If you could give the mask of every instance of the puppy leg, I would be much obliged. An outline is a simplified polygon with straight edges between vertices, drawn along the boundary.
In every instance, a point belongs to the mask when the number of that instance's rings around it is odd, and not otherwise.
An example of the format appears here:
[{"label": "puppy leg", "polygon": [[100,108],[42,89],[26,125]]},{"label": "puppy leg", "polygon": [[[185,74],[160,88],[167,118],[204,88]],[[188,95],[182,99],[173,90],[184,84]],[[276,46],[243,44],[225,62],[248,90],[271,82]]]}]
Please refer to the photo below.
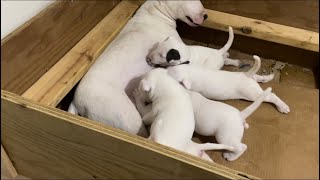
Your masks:
[{"label": "puppy leg", "polygon": [[235,151],[233,152],[224,152],[223,155],[224,158],[229,161],[233,161],[237,159],[246,151],[247,147],[248,146],[242,143],[238,145],[237,144]]},{"label": "puppy leg", "polygon": [[273,93],[270,94],[270,95],[266,97],[264,101],[267,102],[275,104],[279,112],[284,113],[289,113],[290,111],[290,110],[289,106],[285,103],[278,97]]},{"label": "puppy leg", "polygon": [[255,76],[254,74],[252,78],[257,82],[260,83],[265,83],[270,81],[273,80],[274,76],[274,74],[264,75],[259,75],[255,74]]},{"label": "puppy leg", "polygon": [[227,57],[229,57],[229,53],[227,52],[223,54],[223,56],[224,64],[227,65],[239,66],[241,64],[240,60],[236,59],[231,59]]},{"label": "puppy leg", "polygon": [[207,153],[203,151],[200,156],[200,158],[201,158],[210,162],[214,162]]},{"label": "puppy leg", "polygon": [[145,125],[151,125],[153,122],[155,118],[155,113],[154,115],[153,111],[150,111],[144,115],[142,119],[142,121],[143,121]]},{"label": "puppy leg", "polygon": [[147,101],[146,97],[138,90],[136,88],[133,92],[133,94],[135,101],[137,109],[142,117],[146,115],[149,111],[151,111],[152,106],[151,106],[152,104],[145,105],[145,104]]}]

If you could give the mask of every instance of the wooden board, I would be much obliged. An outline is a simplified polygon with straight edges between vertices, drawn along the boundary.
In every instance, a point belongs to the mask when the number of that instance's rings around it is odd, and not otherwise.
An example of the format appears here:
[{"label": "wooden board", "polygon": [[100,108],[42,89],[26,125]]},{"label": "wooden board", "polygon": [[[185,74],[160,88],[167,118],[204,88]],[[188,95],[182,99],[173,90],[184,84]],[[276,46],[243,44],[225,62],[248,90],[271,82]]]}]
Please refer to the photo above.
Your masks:
[{"label": "wooden board", "polygon": [[[33,179],[62,178],[85,179],[108,178],[120,179],[131,178],[138,178],[153,179],[157,178],[168,179],[196,178],[209,179],[248,179],[236,174],[242,174],[214,163],[207,162],[198,158],[134,135],[101,124],[60,110],[39,104],[8,92],[1,90],[1,140],[6,149],[18,172],[22,175]],[[249,177],[254,178],[248,175],[244,175]]]},{"label": "wooden board", "polygon": [[1,179],[5,179],[14,178],[18,175],[16,170],[13,165],[9,157],[3,147],[1,143]]},{"label": "wooden board", "polygon": [[205,8],[218,11],[246,17],[275,23],[298,28],[304,29],[312,31],[319,32],[319,0],[290,0],[290,4],[288,0],[243,0],[239,1],[231,0],[201,0]]},{"label": "wooden board", "polygon": [[122,29],[126,23],[132,16],[134,12],[138,9],[140,3],[135,1],[123,1],[114,9],[95,27],[60,60],[30,88],[22,96],[50,106],[56,106],[83,76],[107,46],[118,34]]},{"label": "wooden board", "polygon": [[287,45],[312,51],[319,52],[319,33],[302,29],[287,26],[268,22],[264,21],[235,15],[216,11],[212,10],[206,10],[209,17],[202,26],[219,30],[228,31],[228,26],[232,26],[235,34],[238,34],[277,43]]},{"label": "wooden board", "polygon": [[33,18],[3,39],[1,41],[1,88],[21,95],[24,92],[61,58],[103,18],[112,10],[114,6],[118,4],[119,0],[114,0],[102,1],[98,0],[86,1],[76,1],[57,1]]}]

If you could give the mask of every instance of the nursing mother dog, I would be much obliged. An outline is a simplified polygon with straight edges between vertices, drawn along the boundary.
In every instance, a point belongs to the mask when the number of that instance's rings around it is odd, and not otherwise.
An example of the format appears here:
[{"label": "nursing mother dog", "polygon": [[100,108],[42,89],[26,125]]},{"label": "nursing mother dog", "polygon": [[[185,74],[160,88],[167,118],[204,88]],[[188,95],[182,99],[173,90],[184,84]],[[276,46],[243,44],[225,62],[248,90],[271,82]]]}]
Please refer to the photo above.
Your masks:
[{"label": "nursing mother dog", "polygon": [[194,27],[199,25],[208,17],[205,12],[203,6],[199,0],[189,1],[191,0],[169,1],[150,1],[145,2],[128,22],[124,28],[119,34],[100,56],[80,82],[77,88],[72,102],[69,107],[69,113],[78,114],[128,132],[142,136],[147,137],[148,135],[139,113],[132,102],[133,98],[132,94],[133,90],[138,84],[140,76],[152,69],[146,62],[146,57],[150,49],[158,43],[164,41],[169,35],[181,40],[176,30],[176,20],[180,19],[189,25]]}]

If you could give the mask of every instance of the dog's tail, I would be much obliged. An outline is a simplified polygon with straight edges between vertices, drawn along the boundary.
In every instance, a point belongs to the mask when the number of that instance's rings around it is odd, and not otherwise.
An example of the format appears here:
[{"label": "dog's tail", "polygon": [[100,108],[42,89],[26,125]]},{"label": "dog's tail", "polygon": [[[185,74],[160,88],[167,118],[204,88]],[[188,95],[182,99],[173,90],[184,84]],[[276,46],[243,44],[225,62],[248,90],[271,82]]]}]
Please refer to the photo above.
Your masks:
[{"label": "dog's tail", "polygon": [[234,149],[234,147],[222,144],[213,143],[209,143],[199,144],[193,142],[196,147],[199,151],[215,150],[226,150],[233,151]]},{"label": "dog's tail", "polygon": [[73,103],[72,101],[71,104],[69,106],[68,111],[69,113],[78,115],[78,112],[76,108]]},{"label": "dog's tail", "polygon": [[259,56],[255,55],[253,57],[255,61],[253,66],[249,71],[245,72],[246,75],[251,78],[257,73],[260,68],[261,64],[261,60]]},{"label": "dog's tail", "polygon": [[220,51],[222,55],[223,54],[227,52],[230,48],[232,44],[234,39],[234,35],[233,30],[231,26],[229,26],[229,37],[227,42],[220,50],[219,48],[219,53]]},{"label": "dog's tail", "polygon": [[245,119],[253,113],[261,104],[264,100],[266,96],[267,96],[271,93],[272,89],[271,87],[268,87],[254,102],[242,111],[240,113],[240,117],[242,118],[244,125],[245,129],[247,129],[249,127],[245,120]]}]

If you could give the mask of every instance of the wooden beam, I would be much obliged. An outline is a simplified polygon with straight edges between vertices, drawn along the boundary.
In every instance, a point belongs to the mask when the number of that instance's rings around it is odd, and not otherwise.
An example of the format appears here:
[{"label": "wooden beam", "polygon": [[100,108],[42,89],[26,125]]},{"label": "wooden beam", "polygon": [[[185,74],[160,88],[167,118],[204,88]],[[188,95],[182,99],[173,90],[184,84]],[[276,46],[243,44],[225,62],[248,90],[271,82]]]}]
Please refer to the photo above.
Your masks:
[{"label": "wooden beam", "polygon": [[3,147],[1,143],[1,179],[9,179],[14,178],[18,175],[17,172],[10,159]]},{"label": "wooden beam", "polygon": [[[19,173],[30,178],[41,179],[55,178],[74,179],[92,179],[96,178],[131,179],[181,179],[185,178],[216,179],[249,179],[238,175],[240,172],[226,168],[220,165],[208,162],[188,154],[179,151],[153,142],[144,138],[129,134],[121,130],[116,129],[82,117],[73,115],[64,111],[55,108],[42,105],[8,92],[2,90],[1,93],[1,134],[2,142],[10,154],[11,159],[15,162],[15,166]],[[255,179],[255,178],[248,175],[249,178]]]},{"label": "wooden beam", "polygon": [[232,26],[235,33],[264,40],[287,45],[308,50],[312,51],[319,52],[319,33],[302,29],[287,26],[254,19],[244,17],[212,10],[207,10],[209,18],[204,22],[203,26],[224,31],[228,31],[228,26]]},{"label": "wooden beam", "polygon": [[137,9],[139,8],[140,3],[136,1],[123,1],[118,5],[95,27],[79,42],[61,59],[31,87],[21,96],[28,98],[46,105],[56,106],[64,97],[84,75],[107,46],[118,34]]},{"label": "wooden beam", "polygon": [[49,69],[60,59],[103,18],[121,1],[119,0],[114,0],[102,1],[98,0],[84,1],[65,1],[59,0],[54,3],[24,24],[18,28],[13,32],[1,40],[1,89],[7,90],[15,93],[21,95],[45,73]]}]

